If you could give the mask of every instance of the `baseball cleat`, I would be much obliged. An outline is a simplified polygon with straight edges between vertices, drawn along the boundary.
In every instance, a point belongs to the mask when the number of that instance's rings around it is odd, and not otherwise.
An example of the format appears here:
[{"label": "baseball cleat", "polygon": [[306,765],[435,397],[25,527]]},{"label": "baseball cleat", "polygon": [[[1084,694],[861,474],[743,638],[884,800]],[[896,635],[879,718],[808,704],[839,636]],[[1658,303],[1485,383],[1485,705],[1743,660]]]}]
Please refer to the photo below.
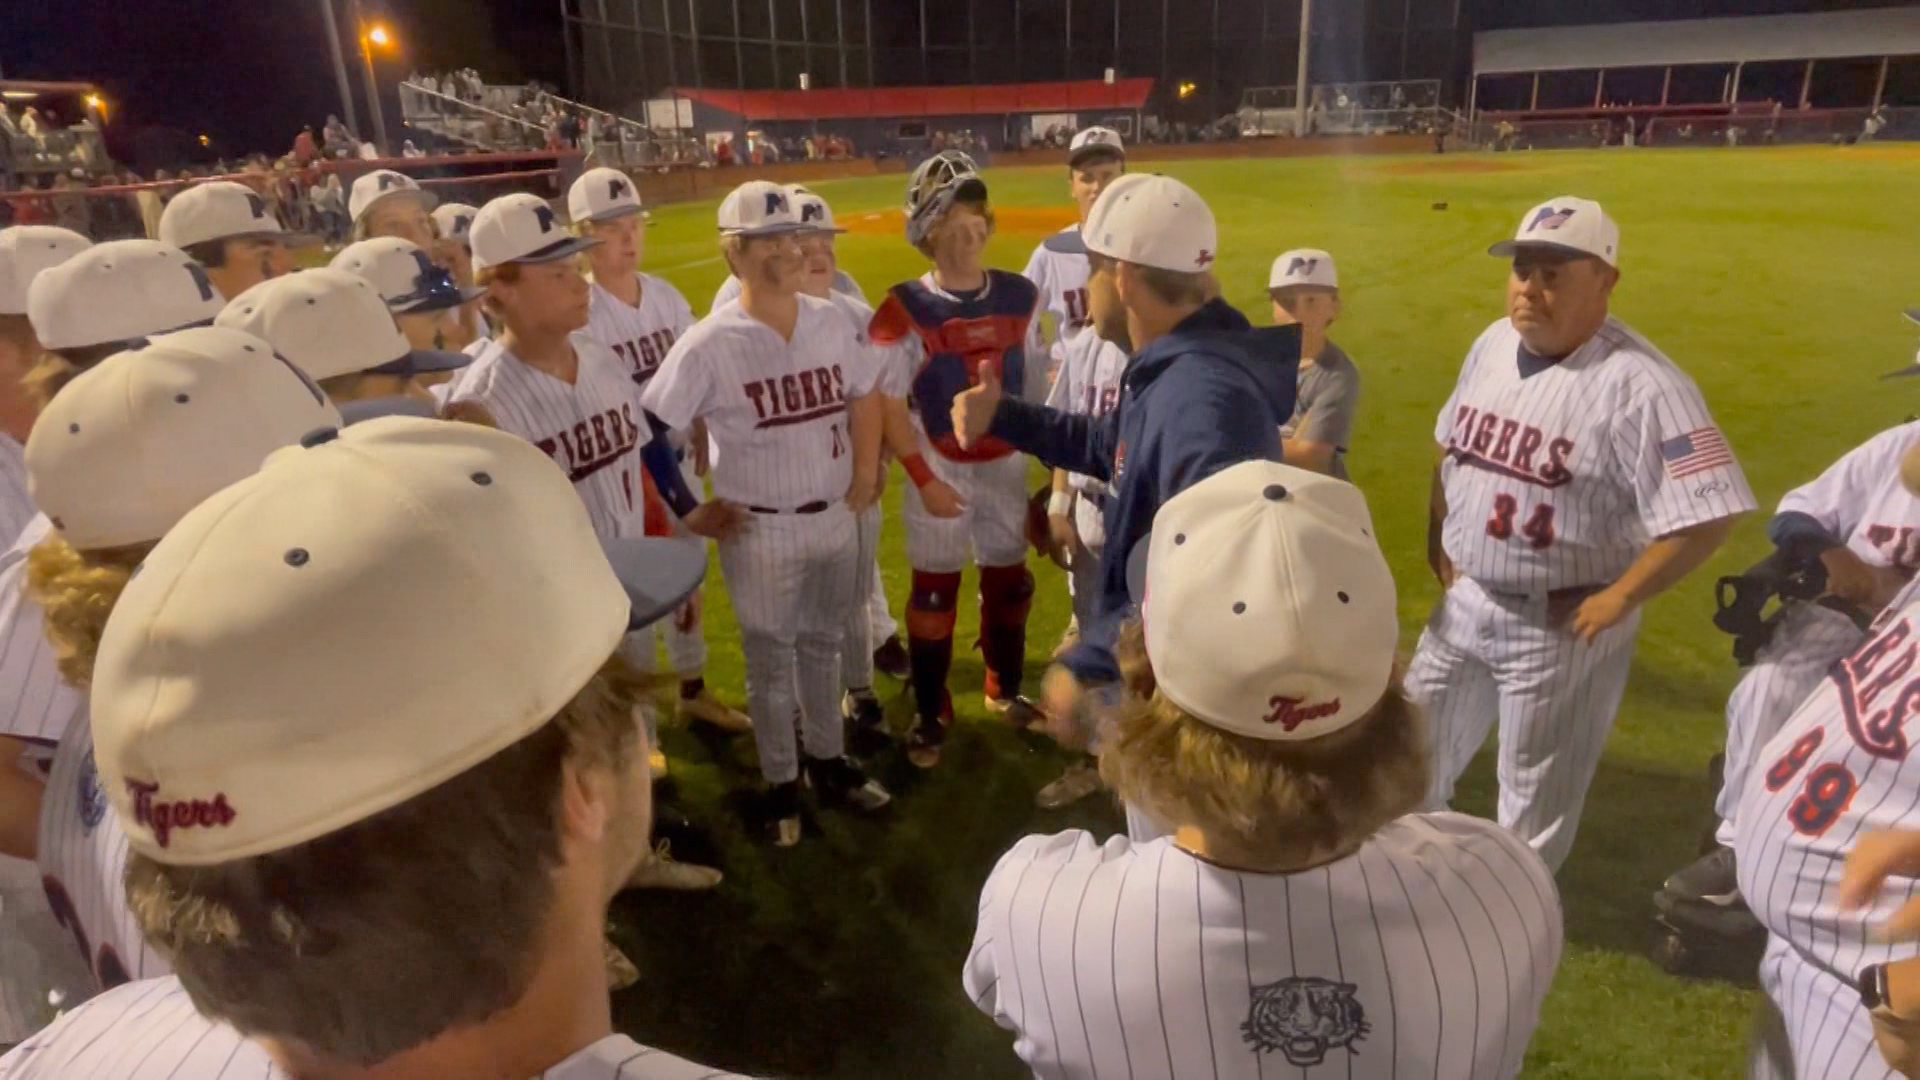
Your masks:
[{"label": "baseball cleat", "polygon": [[797,845],[802,837],[803,830],[801,812],[800,783],[796,780],[773,785],[766,794],[766,819],[768,829],[776,846],[784,848]]},{"label": "baseball cleat", "polygon": [[1102,783],[1096,766],[1091,761],[1082,761],[1069,766],[1062,775],[1043,787],[1036,796],[1036,805],[1043,810],[1059,810],[1100,790]]},{"label": "baseball cleat", "polygon": [[684,720],[703,722],[730,734],[750,733],[752,729],[751,719],[744,713],[721,702],[708,691],[703,690],[698,696],[679,700],[679,714]]},{"label": "baseball cleat", "polygon": [[669,843],[661,841],[653,853],[637,866],[624,885],[623,889],[656,889],[680,891],[700,891],[717,887],[723,879],[723,873],[715,868],[677,861],[671,856]]},{"label": "baseball cleat", "polygon": [[872,655],[873,666],[878,671],[898,681],[906,681],[911,676],[911,665],[909,656],[905,647],[897,635],[888,638]]},{"label": "baseball cleat", "polygon": [[826,759],[809,758],[804,762],[803,771],[807,785],[812,788],[823,805],[848,807],[864,813],[878,812],[891,802],[891,795],[879,782],[870,778],[847,757]]},{"label": "baseball cleat", "polygon": [[945,718],[916,717],[915,723],[908,736],[907,743],[907,757],[914,766],[921,769],[931,769],[939,764],[946,726]]},{"label": "baseball cleat", "polygon": [[603,939],[603,957],[609,991],[619,991],[635,985],[639,980],[639,973],[635,964],[609,939]]},{"label": "baseball cleat", "polygon": [[996,699],[988,696],[984,700],[985,708],[990,712],[1004,716],[1008,722],[1017,728],[1025,729],[1045,720],[1044,714],[1034,702],[1023,696],[1016,696],[1009,699]]},{"label": "baseball cleat", "polygon": [[1730,908],[1743,902],[1738,889],[1737,869],[1733,849],[1718,847],[1672,875],[1663,883],[1663,890],[1675,897]]},{"label": "baseball cleat", "polygon": [[850,727],[847,742],[849,750],[858,756],[871,756],[885,750],[893,745],[893,739],[886,730],[883,706],[870,691],[849,691],[843,696],[842,707],[843,717]]}]

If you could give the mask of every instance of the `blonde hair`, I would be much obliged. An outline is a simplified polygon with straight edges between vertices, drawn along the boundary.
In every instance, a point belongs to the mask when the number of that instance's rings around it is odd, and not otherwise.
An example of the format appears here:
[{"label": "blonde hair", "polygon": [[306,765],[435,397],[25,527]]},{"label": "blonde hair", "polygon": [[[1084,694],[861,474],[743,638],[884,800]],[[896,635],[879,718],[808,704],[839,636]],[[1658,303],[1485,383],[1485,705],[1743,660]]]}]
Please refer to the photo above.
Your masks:
[{"label": "blonde hair", "polygon": [[1193,716],[1159,693],[1138,622],[1124,630],[1119,650],[1126,699],[1114,733],[1100,760],[1101,776],[1120,797],[1170,826],[1191,825],[1204,834],[1209,856],[1235,868],[1271,871],[1305,866],[1352,850],[1385,824],[1419,807],[1429,787],[1430,761],[1425,721],[1394,680],[1379,703],[1362,719],[1334,734],[1298,743],[1263,740],[1233,734]]},{"label": "blonde hair", "polygon": [[46,635],[53,646],[62,678],[76,689],[88,689],[98,648],[107,620],[134,571],[156,543],[146,542],[111,548],[80,551],[55,532],[35,546],[27,556],[27,596],[43,609]]}]

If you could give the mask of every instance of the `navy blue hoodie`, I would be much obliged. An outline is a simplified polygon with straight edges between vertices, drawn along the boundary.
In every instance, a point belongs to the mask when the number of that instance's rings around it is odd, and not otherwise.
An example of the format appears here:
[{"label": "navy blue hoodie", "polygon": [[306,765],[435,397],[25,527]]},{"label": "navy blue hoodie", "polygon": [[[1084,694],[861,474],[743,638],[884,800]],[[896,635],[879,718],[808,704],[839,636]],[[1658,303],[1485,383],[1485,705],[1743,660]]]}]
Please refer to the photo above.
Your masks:
[{"label": "navy blue hoodie", "polygon": [[1279,427],[1293,416],[1301,340],[1298,327],[1254,328],[1241,313],[1217,298],[1186,318],[1169,333],[1131,357],[1123,373],[1119,405],[1104,417],[1073,415],[1007,397],[996,410],[989,433],[1055,467],[1109,481],[1113,489],[1102,512],[1107,540],[1101,558],[1101,594],[1095,604],[1095,625],[1080,627],[1079,643],[1058,658],[1086,685],[1114,682],[1120,677],[1113,647],[1130,608],[1126,579],[1126,562],[1134,545],[1148,536],[1158,507],[1185,488],[1227,467],[1247,460],[1283,460]]}]

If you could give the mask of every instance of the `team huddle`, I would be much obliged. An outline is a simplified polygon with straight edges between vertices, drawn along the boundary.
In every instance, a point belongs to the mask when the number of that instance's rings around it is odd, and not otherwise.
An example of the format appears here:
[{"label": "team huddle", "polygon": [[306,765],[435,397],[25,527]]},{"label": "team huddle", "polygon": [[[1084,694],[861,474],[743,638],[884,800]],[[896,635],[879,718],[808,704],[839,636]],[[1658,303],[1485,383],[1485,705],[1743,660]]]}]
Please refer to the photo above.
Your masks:
[{"label": "team huddle", "polygon": [[[204,183],[169,204],[157,239],[93,244],[58,227],[0,233],[0,816],[0,1080],[731,1077],[613,1033],[607,992],[639,977],[605,933],[607,903],[624,888],[712,889],[721,872],[671,857],[659,712],[753,741],[760,775],[746,824],[778,848],[804,843],[812,811],[884,815],[894,796],[868,769],[885,755],[940,769],[959,693],[1080,753],[1037,797],[1049,809],[1107,790],[1125,806],[1127,832],[1103,841],[1082,830],[1019,839],[987,878],[960,985],[1038,1077],[1518,1076],[1564,947],[1556,883],[1628,679],[1641,607],[1704,563],[1758,504],[1693,380],[1607,308],[1620,278],[1620,229],[1597,203],[1567,196],[1535,207],[1491,253],[1511,262],[1505,311],[1474,344],[1437,419],[1427,558],[1444,591],[1407,661],[1398,635],[1397,587],[1353,483],[1360,366],[1329,338],[1342,306],[1334,255],[1303,246],[1271,264],[1271,325],[1256,326],[1219,296],[1217,222],[1202,196],[1174,178],[1128,172],[1120,135],[1093,127],[1073,137],[1067,173],[1079,223],[1045,239],[1021,275],[985,265],[995,215],[986,182],[963,153],[938,153],[908,179],[904,232],[929,269],[870,300],[836,262],[833,209],[807,188],[749,180],[718,207],[727,280],[703,317],[665,279],[642,271],[646,217],[630,176],[590,169],[557,208],[529,193],[440,207],[406,175],[379,169],[354,183],[355,240],[326,267],[291,273],[296,237],[238,184]],[[1782,502],[1767,534],[1813,591],[1787,592],[1731,702],[1717,847],[1662,890],[1675,911],[1747,909],[1766,937],[1752,1077],[1894,1076],[1913,977],[1874,927],[1916,890],[1842,868],[1883,830],[1920,828],[1903,725],[1917,701],[1920,423],[1879,434]],[[1033,547],[1065,569],[1074,620],[1038,687],[1025,678]],[[706,543],[715,544],[747,671],[743,712],[706,685]],[[878,573],[882,494],[897,462],[911,590],[896,624]],[[1454,785],[1498,724],[1498,821],[1450,812]],[[966,564],[977,566],[982,685],[954,684],[954,641]],[[874,688],[879,673],[908,685],[914,715],[895,731]]]}]

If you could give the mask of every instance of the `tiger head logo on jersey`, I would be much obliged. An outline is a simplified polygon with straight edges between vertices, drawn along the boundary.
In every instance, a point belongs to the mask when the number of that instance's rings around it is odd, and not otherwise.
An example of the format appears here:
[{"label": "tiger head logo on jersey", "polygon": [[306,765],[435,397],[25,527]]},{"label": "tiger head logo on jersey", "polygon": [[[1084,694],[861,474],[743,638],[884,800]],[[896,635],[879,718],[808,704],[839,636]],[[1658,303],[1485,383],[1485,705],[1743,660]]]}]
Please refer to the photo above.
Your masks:
[{"label": "tiger head logo on jersey", "polygon": [[1259,1053],[1281,1052],[1292,1065],[1304,1068],[1322,1064],[1330,1050],[1343,1047],[1357,1055],[1354,1045],[1371,1030],[1356,996],[1356,985],[1315,977],[1292,977],[1262,986],[1253,986],[1249,1017],[1241,1026],[1244,1040]]}]

